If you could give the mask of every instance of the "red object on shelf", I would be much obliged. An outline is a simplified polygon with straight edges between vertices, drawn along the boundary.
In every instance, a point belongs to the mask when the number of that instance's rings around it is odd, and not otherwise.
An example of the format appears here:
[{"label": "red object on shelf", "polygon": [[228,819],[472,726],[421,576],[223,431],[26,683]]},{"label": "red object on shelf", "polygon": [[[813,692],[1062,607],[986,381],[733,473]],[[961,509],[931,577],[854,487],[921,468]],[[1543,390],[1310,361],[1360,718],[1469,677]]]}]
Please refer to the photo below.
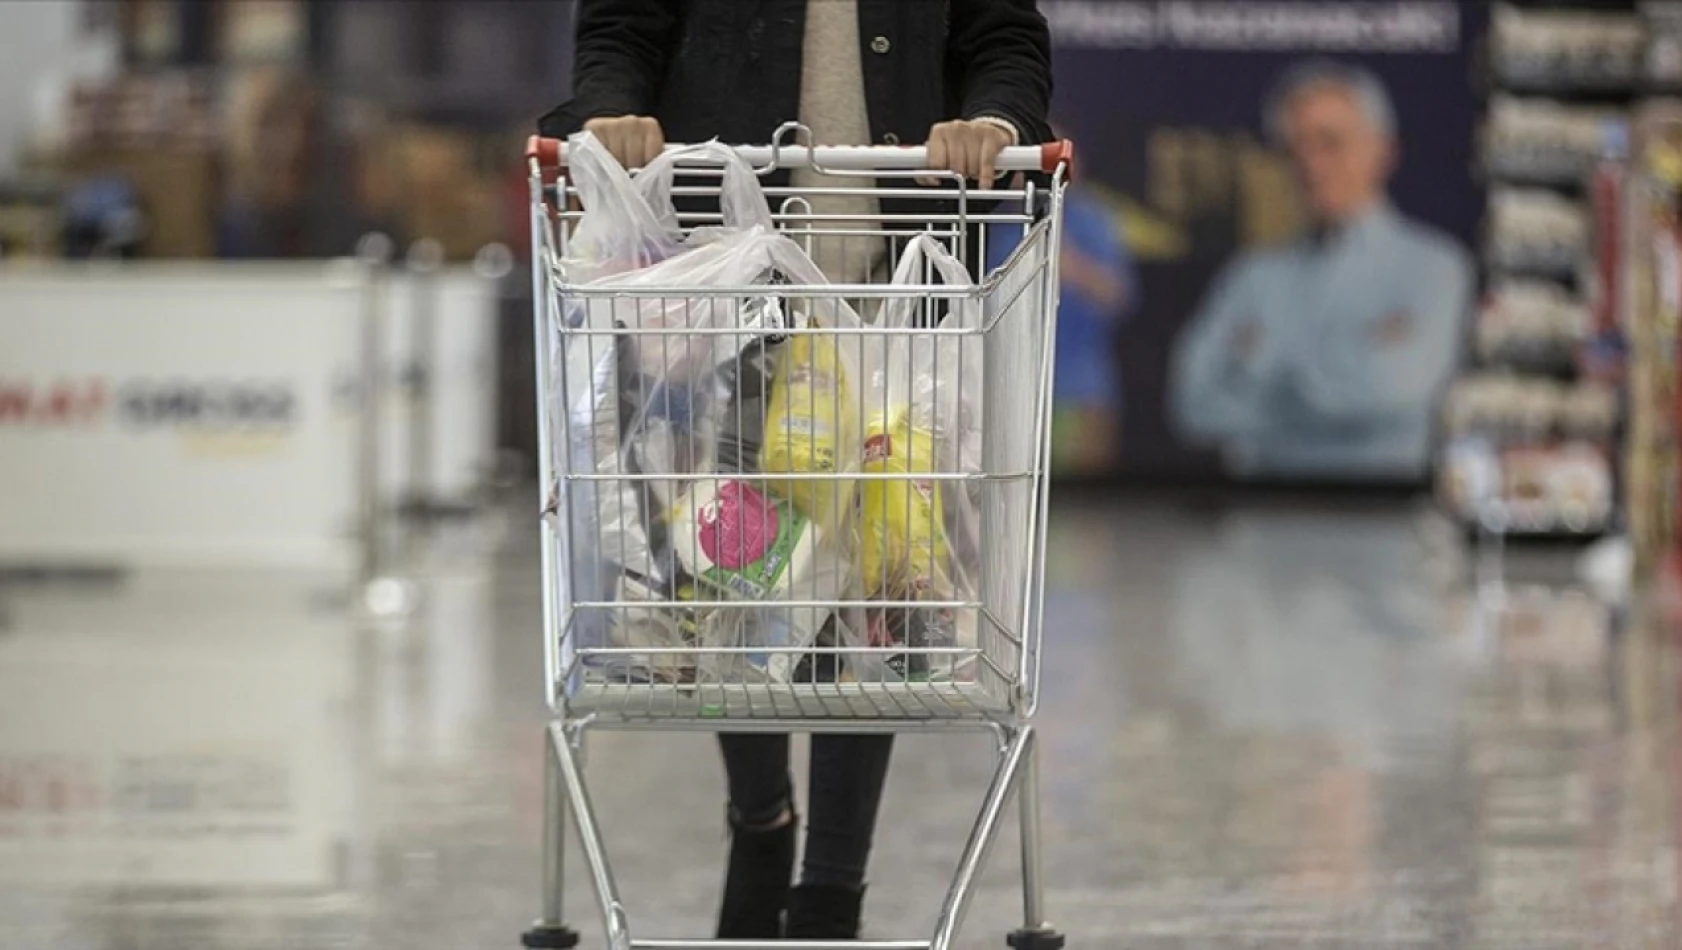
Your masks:
[{"label": "red object on shelf", "polygon": [[1591,313],[1593,333],[1604,334],[1619,330],[1622,298],[1621,275],[1621,261],[1623,238],[1623,200],[1626,171],[1620,162],[1608,161],[1598,164],[1591,180],[1591,202],[1594,221],[1596,284]]}]

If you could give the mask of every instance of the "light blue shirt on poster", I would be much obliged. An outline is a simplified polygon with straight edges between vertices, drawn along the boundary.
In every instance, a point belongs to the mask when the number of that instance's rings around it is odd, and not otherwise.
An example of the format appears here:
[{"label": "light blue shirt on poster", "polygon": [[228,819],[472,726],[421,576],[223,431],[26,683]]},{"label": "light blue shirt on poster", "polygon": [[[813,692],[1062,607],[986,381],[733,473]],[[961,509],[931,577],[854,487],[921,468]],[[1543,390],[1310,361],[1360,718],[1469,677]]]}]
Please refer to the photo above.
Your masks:
[{"label": "light blue shirt on poster", "polygon": [[1219,448],[1232,474],[1253,477],[1356,477],[1412,479],[1426,475],[1432,448],[1437,397],[1456,367],[1473,288],[1473,266],[1465,249],[1447,235],[1405,218],[1384,202],[1346,225],[1277,247],[1248,251],[1223,269],[1198,313],[1177,340],[1170,373],[1170,412],[1182,439]]}]

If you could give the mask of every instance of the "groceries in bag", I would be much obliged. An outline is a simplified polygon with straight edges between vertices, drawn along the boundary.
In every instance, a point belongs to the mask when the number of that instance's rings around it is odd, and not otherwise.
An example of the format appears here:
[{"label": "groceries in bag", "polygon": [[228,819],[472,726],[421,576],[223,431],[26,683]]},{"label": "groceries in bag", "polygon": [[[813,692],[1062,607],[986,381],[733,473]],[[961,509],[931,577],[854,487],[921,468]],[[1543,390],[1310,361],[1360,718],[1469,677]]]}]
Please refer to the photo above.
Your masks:
[{"label": "groceries in bag", "polygon": [[[760,456],[762,470],[768,474],[802,474],[839,475],[853,461],[842,455],[843,448],[856,445],[853,402],[838,340],[830,336],[803,334],[794,336],[783,346],[772,382]],[[773,479],[769,483],[773,490],[792,501],[799,510],[831,532],[839,528],[851,506],[851,483],[833,479]]]},{"label": "groceries in bag", "polygon": [[717,443],[717,467],[720,472],[759,473],[770,389],[778,348],[766,340],[756,340],[719,369],[718,375],[721,387],[728,395]]},{"label": "groceries in bag", "polygon": [[698,644],[698,624],[693,611],[674,610],[670,606],[670,587],[652,579],[624,573],[619,580],[618,599],[627,604],[644,603],[648,606],[626,607],[619,619],[615,645],[650,650],[646,655],[621,659],[615,664],[593,664],[598,669],[618,672],[618,678],[646,677],[665,682],[685,682],[694,680],[694,657],[683,651]]},{"label": "groceries in bag", "polygon": [[673,509],[669,522],[673,547],[680,565],[687,573],[724,596],[763,601],[785,593],[799,568],[812,560],[817,542],[817,528],[794,506],[759,491],[745,482],[733,480],[702,480]]},{"label": "groceries in bag", "polygon": [[901,412],[891,421],[880,415],[871,419],[864,442],[863,472],[890,477],[862,480],[858,526],[858,556],[861,576],[867,596],[879,596],[894,590],[920,592],[950,587],[947,572],[948,550],[940,483],[931,479],[917,479],[913,475],[934,472],[936,449],[933,433],[912,424],[909,412]]},{"label": "groceries in bag", "polygon": [[[811,646],[831,613],[822,607],[778,607],[776,601],[821,602],[837,598],[847,573],[836,553],[825,545],[822,531],[793,505],[738,479],[699,481],[671,513],[669,528],[678,563],[696,581],[699,600],[741,600],[744,606],[714,610],[703,623],[702,640],[705,646],[785,648],[782,652],[747,653],[746,666],[759,677],[787,683],[800,658],[794,649]],[[725,659],[706,672],[709,679],[731,679],[732,665]]]},{"label": "groceries in bag", "polygon": [[[891,423],[882,415],[872,419],[864,445],[864,472],[889,477],[861,480],[857,549],[861,579],[867,598],[886,601],[950,601],[954,595],[940,481],[915,477],[935,470],[936,443],[932,432],[913,423],[910,412],[900,412]],[[872,646],[914,648],[904,653],[888,654],[880,674],[884,680],[920,681],[944,677],[952,668],[950,656],[919,652],[921,648],[949,648],[957,645],[956,619],[952,608],[932,605],[927,607],[879,607],[870,612],[869,639]]]}]

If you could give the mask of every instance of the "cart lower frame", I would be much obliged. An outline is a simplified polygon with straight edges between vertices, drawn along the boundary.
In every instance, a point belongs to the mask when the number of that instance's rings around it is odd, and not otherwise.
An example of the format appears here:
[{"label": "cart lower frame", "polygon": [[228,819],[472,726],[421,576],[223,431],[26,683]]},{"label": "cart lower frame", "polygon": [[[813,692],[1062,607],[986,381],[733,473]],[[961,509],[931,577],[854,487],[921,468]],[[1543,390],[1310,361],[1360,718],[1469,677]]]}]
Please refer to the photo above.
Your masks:
[{"label": "cart lower frame", "polygon": [[959,857],[955,873],[939,910],[933,935],[925,940],[839,940],[835,941],[633,938],[628,909],[615,880],[585,775],[585,738],[594,728],[672,730],[672,723],[602,727],[587,721],[553,721],[546,731],[543,863],[543,915],[524,936],[524,945],[535,950],[562,950],[578,945],[578,934],[565,924],[563,860],[569,829],[578,836],[610,950],[916,950],[951,950],[974,896],[976,884],[1014,797],[1020,827],[1023,927],[1010,936],[1009,945],[1019,950],[1058,950],[1064,941],[1046,919],[1042,865],[1037,735],[1032,725],[972,721],[870,724],[837,720],[731,723],[732,731],[929,734],[957,731],[984,731],[994,738],[997,763],[981,807]]}]

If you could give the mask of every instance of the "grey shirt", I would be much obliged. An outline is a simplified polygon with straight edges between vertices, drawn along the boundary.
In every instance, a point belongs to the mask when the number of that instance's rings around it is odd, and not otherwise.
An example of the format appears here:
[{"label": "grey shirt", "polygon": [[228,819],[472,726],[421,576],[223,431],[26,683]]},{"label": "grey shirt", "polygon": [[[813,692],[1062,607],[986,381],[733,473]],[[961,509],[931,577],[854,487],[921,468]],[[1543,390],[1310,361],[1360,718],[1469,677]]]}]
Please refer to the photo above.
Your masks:
[{"label": "grey shirt", "polygon": [[[871,142],[861,60],[857,0],[810,0],[807,5],[803,50],[799,119],[812,130],[815,145],[857,145]],[[875,236],[818,235],[811,239],[811,251],[818,266],[831,281],[839,283],[865,283],[881,264],[886,251],[884,240]],[[813,223],[817,230],[859,230],[873,227],[868,220],[879,213],[878,201],[867,196],[809,195],[813,214],[854,216],[860,220]],[[799,189],[838,187],[873,187],[873,179],[822,175],[805,168],[792,173],[792,185]]]}]

